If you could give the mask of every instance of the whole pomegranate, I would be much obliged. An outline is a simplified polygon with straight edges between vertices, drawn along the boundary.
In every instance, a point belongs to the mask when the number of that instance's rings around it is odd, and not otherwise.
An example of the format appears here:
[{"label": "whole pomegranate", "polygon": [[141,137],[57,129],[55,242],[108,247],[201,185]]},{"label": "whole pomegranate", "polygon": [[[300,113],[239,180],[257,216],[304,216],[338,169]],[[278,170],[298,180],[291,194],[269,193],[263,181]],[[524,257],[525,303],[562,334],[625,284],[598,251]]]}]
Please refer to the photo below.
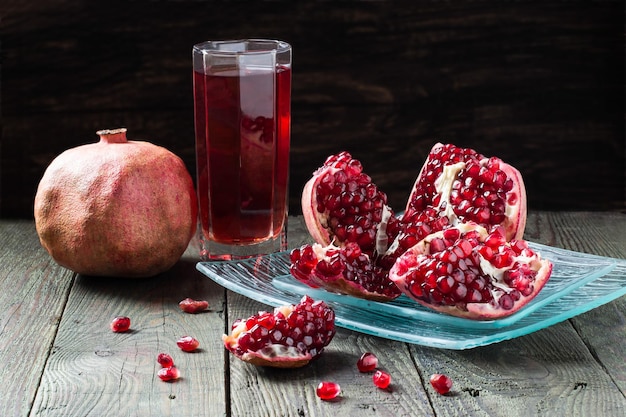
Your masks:
[{"label": "whole pomegranate", "polygon": [[39,184],[34,201],[34,214],[36,227],[41,243],[57,263],[80,274],[100,276],[146,277],[166,271],[178,261],[190,242],[196,228],[197,202],[192,179],[182,160],[167,149],[144,141],[127,141],[125,128],[98,131],[100,142],[80,146],[67,150],[55,158],[47,168]]}]

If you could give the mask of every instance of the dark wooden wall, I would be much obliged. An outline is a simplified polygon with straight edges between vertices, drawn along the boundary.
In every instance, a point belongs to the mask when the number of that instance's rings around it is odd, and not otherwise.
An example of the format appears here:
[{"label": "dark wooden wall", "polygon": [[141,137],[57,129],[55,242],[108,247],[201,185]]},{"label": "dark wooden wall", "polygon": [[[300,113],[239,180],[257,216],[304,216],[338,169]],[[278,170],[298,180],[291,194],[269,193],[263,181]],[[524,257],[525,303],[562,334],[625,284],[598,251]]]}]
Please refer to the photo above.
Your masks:
[{"label": "dark wooden wall", "polygon": [[97,129],[127,126],[130,138],[146,139],[169,148],[184,159],[191,173],[195,174],[191,70],[191,45],[209,39],[265,37],[288,40],[294,47],[291,200],[291,213],[298,213],[301,186],[328,155],[345,149],[357,156],[396,209],[401,209],[430,147],[438,140],[472,147],[485,154],[499,156],[521,169],[526,181],[530,209],[624,210],[624,5],[622,1],[494,1],[240,2],[178,1],[82,1],[65,2],[2,0],[0,41],[2,110],[0,215],[7,217],[31,217],[35,188],[49,161],[65,149],[96,140]]}]

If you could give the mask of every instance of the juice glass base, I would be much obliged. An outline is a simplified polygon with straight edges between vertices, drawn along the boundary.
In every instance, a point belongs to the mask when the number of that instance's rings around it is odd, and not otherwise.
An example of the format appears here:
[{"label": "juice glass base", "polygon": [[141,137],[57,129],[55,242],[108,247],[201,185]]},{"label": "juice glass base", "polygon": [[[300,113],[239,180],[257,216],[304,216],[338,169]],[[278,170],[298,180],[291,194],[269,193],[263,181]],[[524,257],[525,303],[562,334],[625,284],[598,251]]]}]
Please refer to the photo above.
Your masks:
[{"label": "juice glass base", "polygon": [[200,257],[202,261],[209,261],[214,260],[218,261],[247,259],[261,255],[264,255],[287,250],[287,227],[286,222],[281,231],[277,236],[276,236],[263,241],[245,244],[225,244],[209,240],[204,237],[201,232],[199,241],[200,245]]}]

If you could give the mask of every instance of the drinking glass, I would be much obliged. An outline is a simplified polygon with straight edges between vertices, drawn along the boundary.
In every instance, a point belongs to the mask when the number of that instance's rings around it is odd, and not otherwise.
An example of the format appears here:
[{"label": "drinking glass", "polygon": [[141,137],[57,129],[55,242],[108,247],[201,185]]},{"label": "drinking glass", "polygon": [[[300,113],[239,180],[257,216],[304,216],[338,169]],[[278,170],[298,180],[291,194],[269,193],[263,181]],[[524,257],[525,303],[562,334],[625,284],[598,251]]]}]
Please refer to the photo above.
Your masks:
[{"label": "drinking glass", "polygon": [[260,39],[208,41],[193,46],[193,79],[195,114],[197,189],[199,205],[199,227],[200,255],[203,260],[220,259],[241,259],[287,249],[288,188],[291,117],[291,46],[284,41]]}]

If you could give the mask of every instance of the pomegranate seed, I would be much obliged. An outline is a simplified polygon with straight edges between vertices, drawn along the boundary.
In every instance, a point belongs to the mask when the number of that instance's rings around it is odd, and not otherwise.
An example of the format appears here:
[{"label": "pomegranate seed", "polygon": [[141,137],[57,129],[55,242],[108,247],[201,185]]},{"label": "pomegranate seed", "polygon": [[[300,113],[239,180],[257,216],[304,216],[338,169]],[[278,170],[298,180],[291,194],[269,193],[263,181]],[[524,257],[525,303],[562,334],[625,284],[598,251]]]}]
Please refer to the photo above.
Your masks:
[{"label": "pomegranate seed", "polygon": [[365,352],[360,358],[357,362],[357,367],[359,371],[363,373],[372,371],[376,369],[378,365],[378,359],[374,354],[370,352]]},{"label": "pomegranate seed", "polygon": [[113,319],[110,325],[111,330],[114,332],[125,332],[129,330],[130,328],[130,318],[123,316],[118,316]]},{"label": "pomegranate seed", "polygon": [[186,352],[190,352],[194,351],[198,348],[199,344],[199,341],[193,337],[189,336],[185,336],[181,338],[176,342],[180,349]]},{"label": "pomegranate seed", "polygon": [[207,309],[209,305],[208,301],[204,300],[195,300],[191,298],[186,298],[179,302],[179,306],[182,311],[192,314],[197,313],[203,311]]},{"label": "pomegranate seed", "polygon": [[276,318],[272,313],[264,312],[263,314],[258,317],[258,324],[266,329],[270,330],[274,328],[276,322]]},{"label": "pomegranate seed", "polygon": [[164,381],[171,381],[176,380],[180,378],[180,371],[174,366],[169,366],[171,367],[162,368],[159,370],[157,374],[160,379]]},{"label": "pomegranate seed", "polygon": [[167,368],[173,366],[174,364],[172,357],[169,354],[165,353],[160,353],[157,357],[157,361],[163,368]]},{"label": "pomegranate seed", "polygon": [[439,394],[443,395],[449,392],[451,387],[453,383],[451,379],[447,375],[443,374],[433,374],[430,378],[430,382],[433,387]]},{"label": "pomegranate seed", "polygon": [[323,381],[318,384],[316,391],[317,396],[321,399],[326,401],[335,399],[340,395],[341,391],[340,385],[334,382]]},{"label": "pomegranate seed", "polygon": [[374,374],[372,378],[373,382],[378,388],[385,389],[389,386],[391,382],[391,378],[389,374],[386,372],[381,370],[377,370]]}]

